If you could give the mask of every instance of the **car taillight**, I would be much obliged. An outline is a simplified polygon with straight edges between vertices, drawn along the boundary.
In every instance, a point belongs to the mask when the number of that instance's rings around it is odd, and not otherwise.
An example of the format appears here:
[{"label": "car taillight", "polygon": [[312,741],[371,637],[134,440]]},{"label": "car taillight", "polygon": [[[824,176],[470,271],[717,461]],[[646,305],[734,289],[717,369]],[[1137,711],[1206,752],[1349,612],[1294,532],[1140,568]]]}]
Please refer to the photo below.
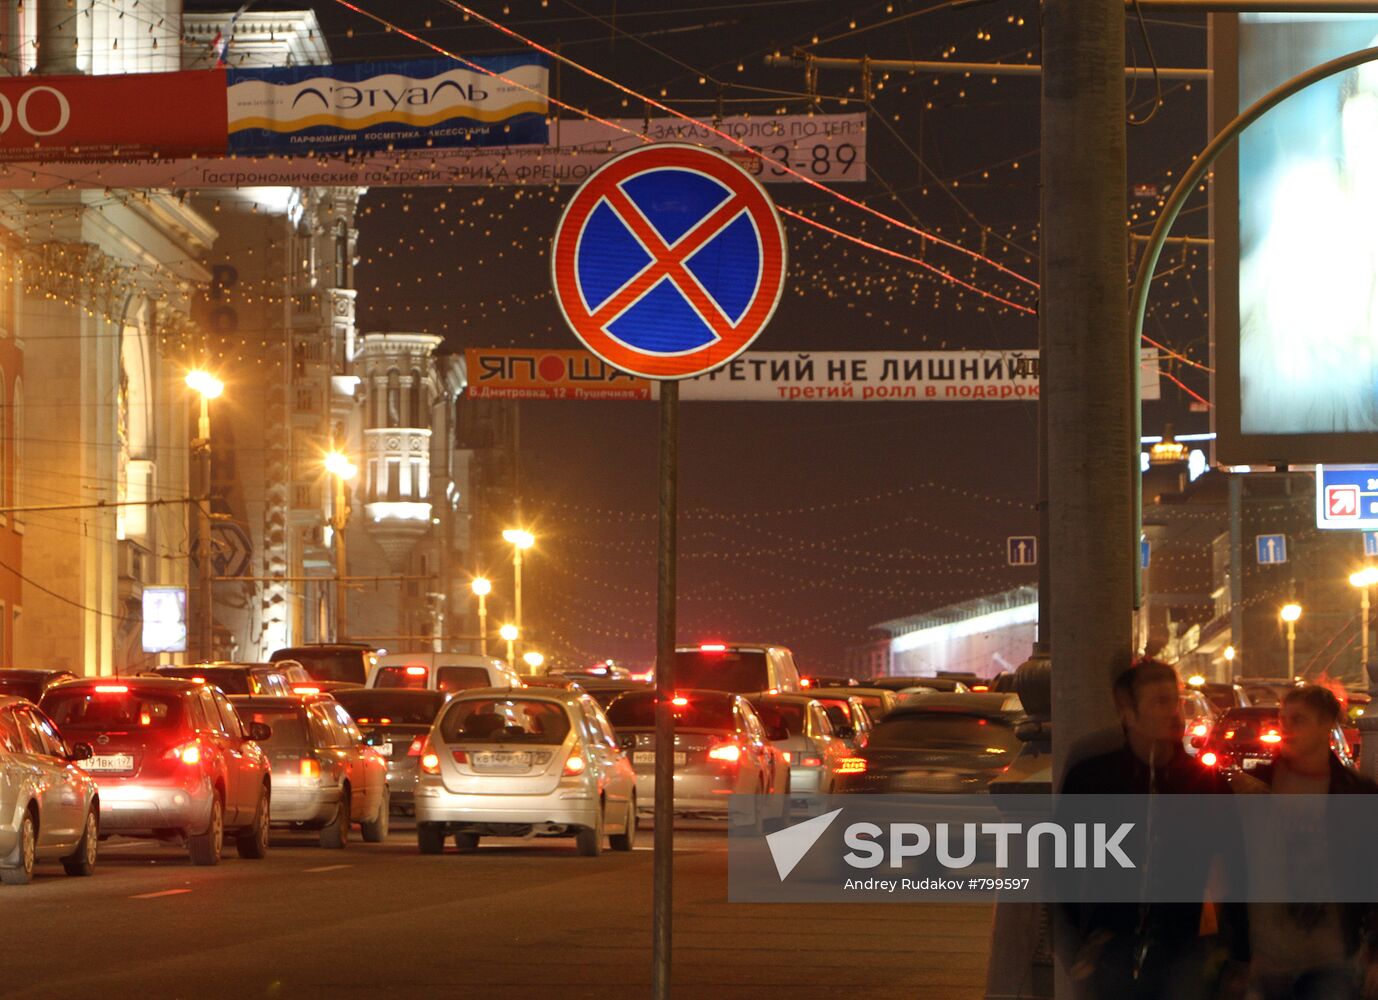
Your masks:
[{"label": "car taillight", "polygon": [[1218,761],[1218,756],[1213,752],[1208,751],[1201,754],[1199,759],[1204,766],[1213,767],[1217,765]]},{"label": "car taillight", "polygon": [[316,695],[320,694],[320,688],[312,686],[299,686],[292,688],[295,695]]},{"label": "car taillight", "polygon": [[721,653],[726,651],[726,645],[721,643],[702,643],[699,648],[701,652]]},{"label": "car taillight", "polygon": [[425,676],[427,672],[426,667],[422,666],[406,666],[405,671],[408,676],[415,676],[420,677]]},{"label": "car taillight", "polygon": [[1205,736],[1208,732],[1208,726],[1204,723],[1199,723],[1193,726],[1191,731],[1193,736]]},{"label": "car taillight", "polygon": [[576,754],[573,754],[566,759],[563,769],[564,776],[574,776],[582,774],[585,770],[587,765],[583,757]]},{"label": "car taillight", "polygon": [[128,692],[128,687],[124,685],[96,685],[94,689],[96,693],[103,694],[123,694]]},{"label": "car taillight", "polygon": [[815,756],[805,756],[801,758],[801,766],[808,767],[818,767],[822,765],[822,758]]},{"label": "car taillight", "polygon": [[423,752],[423,748],[425,744],[425,739],[419,736],[414,738],[409,747],[407,752],[407,756],[412,757],[419,757]]},{"label": "car taillight", "polygon": [[1260,742],[1271,744],[1277,744],[1282,742],[1282,736],[1276,729],[1271,729],[1259,736]]},{"label": "car taillight", "polygon": [[680,696],[676,696],[672,698],[672,705],[676,707],[686,707],[689,703],[687,698]]},{"label": "car taillight", "polygon": [[979,684],[971,686],[970,690],[975,693],[988,692],[990,690],[988,685]]},{"label": "car taillight", "polygon": [[312,780],[318,780],[321,775],[320,762],[313,758],[303,758],[300,762],[300,776],[305,779]]},{"label": "car taillight", "polygon": [[188,766],[199,764],[201,757],[200,745],[194,742],[173,747],[164,754],[165,759],[176,760]]},{"label": "car taillight", "polygon": [[1224,735],[1224,739],[1235,739],[1235,730],[1227,730]]},{"label": "car taillight", "polygon": [[856,757],[846,757],[838,760],[834,768],[834,773],[843,774],[855,774],[864,773],[867,768],[867,763],[864,758]]},{"label": "car taillight", "polygon": [[452,750],[452,759],[457,763],[468,763],[467,752],[462,750]]},{"label": "car taillight", "polygon": [[786,763],[792,763],[792,753],[789,751],[782,751],[783,757]]},{"label": "car taillight", "polygon": [[439,755],[432,749],[428,738],[422,748],[420,753],[419,768],[422,773],[430,775],[436,775],[440,774]]},{"label": "car taillight", "polygon": [[712,747],[707,754],[710,759],[727,763],[739,763],[741,756],[741,747],[734,743],[730,743]]},{"label": "car taillight", "polygon": [[810,678],[805,677],[800,679],[800,684],[801,688],[806,688],[810,687],[812,682]]}]

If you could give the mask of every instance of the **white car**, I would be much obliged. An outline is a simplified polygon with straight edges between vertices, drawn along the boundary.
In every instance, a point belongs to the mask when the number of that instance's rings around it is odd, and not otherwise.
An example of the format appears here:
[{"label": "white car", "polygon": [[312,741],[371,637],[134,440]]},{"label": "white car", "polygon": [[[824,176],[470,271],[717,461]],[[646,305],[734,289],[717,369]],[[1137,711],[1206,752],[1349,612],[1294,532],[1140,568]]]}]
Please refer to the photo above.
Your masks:
[{"label": "white car", "polygon": [[447,836],[453,834],[460,851],[474,851],[482,836],[574,836],[580,855],[598,856],[606,839],[614,850],[631,851],[636,837],[636,776],[598,703],[584,692],[550,688],[527,688],[504,691],[477,691],[454,696],[437,719],[421,748],[415,806],[419,850],[425,854],[441,854]]},{"label": "white car", "polygon": [[38,708],[23,699],[0,696],[0,883],[25,884],[31,880],[37,860],[60,859],[68,875],[83,876],[92,874],[96,861],[99,833],[99,807],[96,782],[73,762],[91,757],[90,747],[84,746],[72,753],[54,724]]},{"label": "white car", "polygon": [[439,690],[451,694],[461,691],[482,688],[522,687],[522,679],[504,660],[474,654],[422,652],[380,656],[368,677],[366,686],[370,688],[415,689]]}]

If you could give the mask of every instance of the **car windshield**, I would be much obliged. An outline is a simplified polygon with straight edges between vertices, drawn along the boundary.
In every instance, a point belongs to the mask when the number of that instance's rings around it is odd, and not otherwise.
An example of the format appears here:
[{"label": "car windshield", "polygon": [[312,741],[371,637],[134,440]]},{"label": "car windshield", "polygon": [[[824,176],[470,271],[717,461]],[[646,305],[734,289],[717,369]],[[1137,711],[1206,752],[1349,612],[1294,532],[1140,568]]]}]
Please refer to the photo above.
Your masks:
[{"label": "car windshield", "polygon": [[[722,696],[689,694],[675,698],[673,703],[676,728],[721,731],[735,731],[731,699]],[[655,728],[655,692],[633,692],[617,698],[608,710],[608,719],[615,728]]]},{"label": "car windshield", "polygon": [[335,650],[306,648],[281,649],[272,655],[273,662],[290,659],[298,661],[312,678],[319,681],[334,681],[363,684],[367,681],[363,650]]},{"label": "car windshield", "polygon": [[780,727],[786,729],[791,737],[802,734],[806,728],[806,706],[798,703],[757,700],[753,704],[762,722],[768,730]]},{"label": "car windshield", "polygon": [[335,691],[333,696],[360,725],[431,725],[446,700],[442,692],[407,692],[391,690],[356,689]]},{"label": "car windshield", "polygon": [[1017,751],[1019,744],[1013,726],[1005,720],[964,714],[928,712],[890,716],[876,725],[868,745],[869,749],[913,749],[1005,753]]},{"label": "car windshield", "polygon": [[1286,689],[1280,686],[1266,685],[1246,686],[1245,691],[1251,706],[1258,707],[1279,707],[1282,693]]},{"label": "car windshield", "polygon": [[130,689],[124,685],[113,684],[81,689],[52,691],[42,700],[42,708],[61,730],[156,730],[176,727],[181,721],[181,699],[176,696]]},{"label": "car windshield", "polygon": [[268,739],[256,741],[262,746],[269,749],[304,748],[311,746],[303,714],[297,707],[260,707],[236,703],[235,708],[244,723],[261,722],[269,726],[272,732]]},{"label": "car windshield", "polygon": [[440,730],[442,739],[447,743],[513,743],[547,745],[557,745],[563,742],[570,729],[570,721],[564,706],[558,703],[534,699],[514,698],[488,699],[469,698],[452,702],[442,719]]},{"label": "car windshield", "polygon": [[443,665],[436,668],[437,688],[442,692],[452,692],[489,687],[493,686],[488,670],[480,666],[467,666]]},{"label": "car windshield", "polygon": [[234,668],[220,668],[170,667],[160,668],[156,671],[159,676],[193,680],[200,680],[218,687],[227,694],[254,694],[250,687],[248,671]]},{"label": "car windshield", "polygon": [[771,687],[767,666],[767,657],[765,651],[727,650],[721,652],[696,650],[676,652],[674,681],[681,687],[742,693],[762,691]]},{"label": "car windshield", "polygon": [[423,665],[384,665],[377,669],[373,683],[375,688],[414,689],[426,689],[428,685],[429,670]]},{"label": "car windshield", "polygon": [[1212,685],[1201,688],[1202,693],[1217,710],[1224,711],[1237,706],[1234,690],[1232,687],[1223,685]]}]

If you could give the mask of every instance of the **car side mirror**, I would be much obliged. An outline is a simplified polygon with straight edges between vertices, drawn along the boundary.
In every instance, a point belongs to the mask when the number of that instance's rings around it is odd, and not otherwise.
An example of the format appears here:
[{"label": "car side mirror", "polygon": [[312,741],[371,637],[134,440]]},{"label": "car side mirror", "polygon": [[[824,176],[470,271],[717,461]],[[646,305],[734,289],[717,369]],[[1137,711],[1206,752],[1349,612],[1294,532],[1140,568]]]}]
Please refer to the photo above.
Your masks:
[{"label": "car side mirror", "polygon": [[74,762],[78,762],[91,759],[93,755],[92,747],[86,743],[77,743],[71,747],[68,756],[68,760]]},{"label": "car side mirror", "polygon": [[773,742],[777,742],[790,739],[790,733],[787,727],[778,725],[769,727],[767,731],[768,738]]},{"label": "car side mirror", "polygon": [[271,727],[264,723],[255,721],[248,724],[248,739],[255,741],[264,741],[269,739],[272,735],[272,731]]}]

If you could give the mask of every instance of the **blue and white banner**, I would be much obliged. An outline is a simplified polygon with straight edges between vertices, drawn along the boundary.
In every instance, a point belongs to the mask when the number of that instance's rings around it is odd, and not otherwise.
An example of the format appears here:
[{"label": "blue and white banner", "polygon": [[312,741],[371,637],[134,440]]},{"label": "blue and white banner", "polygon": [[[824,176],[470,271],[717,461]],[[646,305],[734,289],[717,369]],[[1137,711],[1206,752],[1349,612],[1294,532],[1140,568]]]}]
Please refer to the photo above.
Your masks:
[{"label": "blue and white banner", "polygon": [[229,149],[232,154],[303,156],[438,147],[545,145],[546,139],[548,60],[544,55],[524,53],[477,58],[472,61],[505,79],[462,67],[451,59],[432,59],[317,66],[229,70],[228,78]]}]

